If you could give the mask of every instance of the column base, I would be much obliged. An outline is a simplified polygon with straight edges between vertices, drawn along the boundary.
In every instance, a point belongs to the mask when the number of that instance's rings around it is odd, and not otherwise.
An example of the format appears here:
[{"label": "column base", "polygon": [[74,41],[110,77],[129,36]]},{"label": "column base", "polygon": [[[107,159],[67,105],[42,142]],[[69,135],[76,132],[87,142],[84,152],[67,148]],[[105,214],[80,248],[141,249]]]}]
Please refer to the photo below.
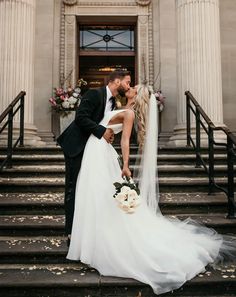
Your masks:
[{"label": "column base", "polygon": [[[166,143],[166,147],[186,147],[187,145],[187,134],[186,125],[178,125],[174,128],[174,132],[173,134],[170,138],[168,142]],[[214,134],[214,138],[215,142],[220,143],[227,143],[225,142],[227,141],[225,133],[220,131],[215,131]],[[208,147],[208,136],[204,130],[202,128],[201,130],[201,147]],[[194,141],[195,143],[196,141],[196,137],[195,130],[193,127],[191,130],[191,135]]]},{"label": "column base", "polygon": [[165,147],[169,140],[172,135],[172,133],[170,132],[160,132],[158,139],[158,147],[161,148]]},{"label": "column base", "polygon": [[[35,126],[31,124],[25,124],[24,133],[24,146],[31,146],[36,147],[45,146],[46,144],[46,142],[42,141],[42,140],[38,135],[36,126]],[[6,127],[3,132],[0,142],[0,146],[2,147],[6,147],[7,145],[8,136],[7,133],[7,127]],[[18,123],[14,123],[13,134],[13,145],[15,141],[19,136],[19,125]]]},{"label": "column base", "polygon": [[42,141],[46,143],[47,147],[49,144],[49,146],[53,145],[51,146],[56,146],[56,143],[55,136],[52,132],[46,131],[38,131],[38,136],[40,137]]}]

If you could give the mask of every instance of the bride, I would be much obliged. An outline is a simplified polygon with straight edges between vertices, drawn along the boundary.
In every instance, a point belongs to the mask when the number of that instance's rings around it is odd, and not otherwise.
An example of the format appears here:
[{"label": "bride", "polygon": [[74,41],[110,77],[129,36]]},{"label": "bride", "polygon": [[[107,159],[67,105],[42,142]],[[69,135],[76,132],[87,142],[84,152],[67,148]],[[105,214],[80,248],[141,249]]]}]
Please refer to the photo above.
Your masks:
[{"label": "bride", "polygon": [[[161,213],[158,207],[158,189],[156,185],[157,119],[157,109],[155,97],[149,87],[145,85],[140,85],[136,88],[132,88],[126,93],[127,103],[125,108],[107,113],[100,124],[113,129],[115,134],[122,131],[121,144],[123,163],[123,168],[121,169],[118,160],[118,155],[112,145],[107,143],[103,138],[99,139],[91,135],[85,147],[81,168],[77,181],[74,218],[70,245],[67,258],[71,260],[79,260],[97,269],[102,275],[109,276],[132,278],[150,285],[156,294],[161,294],[180,287],[199,273],[204,271],[206,265],[215,263],[227,256],[232,258],[236,248],[235,241],[219,234],[212,229],[207,228],[189,219],[182,221],[165,217]],[[113,183],[123,181],[122,176],[131,177],[129,166],[129,141],[133,124],[136,117],[138,122],[138,135],[141,151],[141,160],[137,177],[141,194],[141,203],[132,214],[127,214],[118,207],[113,197],[115,190]]]}]

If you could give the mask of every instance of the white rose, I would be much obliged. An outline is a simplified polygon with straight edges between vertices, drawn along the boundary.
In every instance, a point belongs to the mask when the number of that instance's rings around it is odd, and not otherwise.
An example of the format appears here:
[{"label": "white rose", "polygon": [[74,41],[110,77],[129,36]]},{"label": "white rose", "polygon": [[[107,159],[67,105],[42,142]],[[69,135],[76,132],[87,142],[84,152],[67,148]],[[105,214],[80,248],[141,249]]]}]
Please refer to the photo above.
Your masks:
[{"label": "white rose", "polygon": [[70,96],[68,100],[70,104],[75,104],[77,101],[77,99],[72,96],[71,97]]},{"label": "white rose", "polygon": [[130,190],[128,193],[128,202],[132,202],[136,200],[138,196],[136,191],[134,190]]},{"label": "white rose", "polygon": [[159,110],[161,113],[164,109],[164,106],[165,105],[161,104],[159,106]]},{"label": "white rose", "polygon": [[62,104],[63,108],[69,108],[70,106],[70,102],[69,104],[68,100],[65,100]]},{"label": "white rose", "polygon": [[128,202],[126,201],[125,201],[121,204],[121,208],[125,211],[128,212],[130,208],[130,206]]},{"label": "white rose", "polygon": [[121,203],[125,201],[126,197],[126,195],[122,193],[118,193],[115,198],[117,201]]},{"label": "white rose", "polygon": [[76,98],[80,95],[79,94],[74,92],[72,95],[74,95],[72,96]]},{"label": "white rose", "polygon": [[80,92],[81,94],[81,89],[79,88],[77,88],[76,87],[75,92],[79,94]]},{"label": "white rose", "polygon": [[140,203],[140,199],[137,199],[137,200],[130,202],[130,206],[135,208],[140,205],[141,201]]},{"label": "white rose", "polygon": [[121,193],[128,194],[128,193],[130,190],[131,189],[127,186],[123,186],[121,189]]}]

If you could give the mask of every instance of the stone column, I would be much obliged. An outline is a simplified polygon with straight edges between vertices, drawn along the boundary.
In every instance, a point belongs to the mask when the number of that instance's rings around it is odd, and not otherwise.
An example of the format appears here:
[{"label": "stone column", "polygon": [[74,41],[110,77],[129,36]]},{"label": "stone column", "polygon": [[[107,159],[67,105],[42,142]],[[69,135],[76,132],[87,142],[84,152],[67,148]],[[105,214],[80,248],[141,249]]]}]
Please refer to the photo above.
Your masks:
[{"label": "stone column", "polygon": [[137,54],[139,63],[137,63],[139,77],[138,78],[138,82],[140,83],[145,81],[149,81],[149,65],[148,36],[148,15],[140,15],[138,16],[137,27],[137,38],[139,42],[138,50]]},{"label": "stone column", "polygon": [[174,130],[174,134],[169,141],[169,145],[178,146],[186,146],[186,102],[184,92],[188,89],[200,104],[206,113],[215,125],[223,125],[223,119],[222,90],[221,65],[220,33],[219,20],[219,0],[176,0],[177,34],[177,65],[178,87],[177,121],[177,125]]},{"label": "stone column", "polygon": [[[34,125],[34,48],[35,26],[35,0],[0,0],[0,67],[1,71],[0,80],[0,110],[3,111],[12,101],[18,94],[22,90],[26,91],[25,104],[25,115],[24,119],[25,125],[25,145],[36,145],[43,144],[40,140],[36,133],[36,128]],[[19,115],[15,118],[14,129],[18,136],[19,119]],[[4,140],[0,142],[3,144]]]},{"label": "stone column", "polygon": [[150,0],[136,0],[136,3],[138,6],[137,33],[138,47],[137,52],[137,56],[138,64],[137,62],[138,82],[140,83],[144,81],[148,81],[148,83],[152,85],[153,83],[153,50],[152,45],[153,47],[152,40],[152,6]]}]

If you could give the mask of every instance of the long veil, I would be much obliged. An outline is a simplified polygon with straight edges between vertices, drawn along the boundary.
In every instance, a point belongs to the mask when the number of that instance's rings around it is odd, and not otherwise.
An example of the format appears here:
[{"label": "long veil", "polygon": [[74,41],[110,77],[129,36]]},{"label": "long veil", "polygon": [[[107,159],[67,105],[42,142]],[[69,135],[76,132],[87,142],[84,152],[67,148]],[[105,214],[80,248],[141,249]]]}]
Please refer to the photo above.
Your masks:
[{"label": "long veil", "polygon": [[[162,215],[159,206],[159,186],[157,165],[158,159],[158,120],[157,105],[155,97],[153,93],[149,97],[149,102],[148,109],[146,113],[146,125],[144,143],[143,148],[139,149],[140,158],[137,158],[136,164],[134,172],[134,179],[138,179],[139,183],[140,194],[142,200],[146,201],[148,207],[154,214],[158,216]],[[230,262],[235,261],[236,255],[236,238],[228,235],[222,235],[218,234],[212,229],[207,229],[205,226],[190,219],[185,220],[200,234],[200,233],[209,235],[209,237],[215,235],[215,240],[223,240],[220,248],[220,252],[212,265],[217,267],[217,263],[223,260],[229,261]],[[181,222],[177,219],[171,219],[171,222],[178,225]]]},{"label": "long veil", "polygon": [[140,159],[136,161],[136,168],[134,171],[134,178],[139,181],[139,187],[142,200],[146,201],[149,208],[156,214],[161,214],[159,207],[159,187],[157,165],[157,160],[158,138],[158,132],[157,105],[155,97],[153,93],[150,96],[148,109],[146,115],[146,128],[144,144],[142,148],[143,149],[139,149],[139,153]]}]

